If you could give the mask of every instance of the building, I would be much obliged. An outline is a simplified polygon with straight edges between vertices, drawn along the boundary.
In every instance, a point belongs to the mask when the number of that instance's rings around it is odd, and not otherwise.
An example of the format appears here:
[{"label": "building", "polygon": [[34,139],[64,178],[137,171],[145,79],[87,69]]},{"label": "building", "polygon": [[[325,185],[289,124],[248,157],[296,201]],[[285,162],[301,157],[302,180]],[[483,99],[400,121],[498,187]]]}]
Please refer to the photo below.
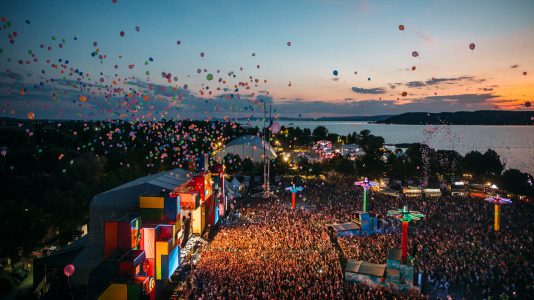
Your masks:
[{"label": "building", "polygon": [[362,150],[358,145],[354,144],[344,144],[346,145],[341,145],[340,152],[341,156],[347,157],[353,160],[358,159],[363,156],[365,155],[365,151]]},{"label": "building", "polygon": [[[207,227],[216,223],[219,218],[219,203],[224,195],[219,178],[225,178],[222,170],[217,171],[217,179],[213,180],[211,174],[207,169],[206,160],[202,164],[197,159],[196,170],[176,169],[140,178],[95,196],[90,205],[89,233],[85,236],[51,257],[44,257],[34,262],[34,288],[41,290],[48,285],[46,278],[58,277],[60,283],[64,281],[63,268],[68,264],[75,266],[75,272],[67,279],[74,289],[86,291],[80,297],[91,299],[154,299],[165,290],[173,273],[181,265],[180,251],[191,234],[201,235]],[[58,295],[50,295],[49,299],[57,298]]]}]

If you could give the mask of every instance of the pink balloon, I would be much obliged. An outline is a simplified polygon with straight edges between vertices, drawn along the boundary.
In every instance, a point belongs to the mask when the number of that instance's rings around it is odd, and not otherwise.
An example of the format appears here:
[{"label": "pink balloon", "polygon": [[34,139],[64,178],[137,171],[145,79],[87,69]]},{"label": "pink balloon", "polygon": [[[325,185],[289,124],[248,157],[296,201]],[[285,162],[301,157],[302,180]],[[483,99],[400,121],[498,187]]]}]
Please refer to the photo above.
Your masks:
[{"label": "pink balloon", "polygon": [[413,57],[418,57],[419,55],[419,53],[417,51],[413,51],[412,54]]},{"label": "pink balloon", "polygon": [[471,43],[469,46],[470,49],[473,50],[474,50],[476,46],[475,45],[474,43]]},{"label": "pink balloon", "polygon": [[70,264],[68,264],[68,265],[64,267],[64,272],[65,276],[69,277],[73,275],[75,271],[75,269],[74,265]]}]

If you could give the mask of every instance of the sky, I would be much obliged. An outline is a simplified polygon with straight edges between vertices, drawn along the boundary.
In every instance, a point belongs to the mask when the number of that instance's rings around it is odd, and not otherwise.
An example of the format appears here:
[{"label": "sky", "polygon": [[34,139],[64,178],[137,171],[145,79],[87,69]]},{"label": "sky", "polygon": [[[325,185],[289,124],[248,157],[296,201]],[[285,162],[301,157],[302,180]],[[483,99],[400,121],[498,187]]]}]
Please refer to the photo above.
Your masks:
[{"label": "sky", "polygon": [[527,104],[534,100],[534,1],[349,1],[327,0],[258,1],[224,0],[215,1],[173,0],[150,1],[128,0],[71,1],[67,0],[13,1],[0,0],[0,117],[68,119],[113,119],[152,120],[164,118],[227,119],[261,115],[264,104],[272,105],[276,116],[308,117],[395,114],[418,111],[434,112],[489,109],[528,110]]}]

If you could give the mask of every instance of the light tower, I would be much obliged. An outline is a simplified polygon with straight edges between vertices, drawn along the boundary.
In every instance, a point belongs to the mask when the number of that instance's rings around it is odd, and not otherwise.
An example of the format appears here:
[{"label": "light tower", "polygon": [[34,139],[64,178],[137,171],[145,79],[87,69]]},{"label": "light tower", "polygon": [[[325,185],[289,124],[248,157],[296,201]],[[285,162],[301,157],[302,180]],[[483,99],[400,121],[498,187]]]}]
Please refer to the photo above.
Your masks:
[{"label": "light tower", "polygon": [[358,181],[354,183],[356,184],[354,185],[363,187],[364,191],[363,195],[364,195],[363,207],[363,211],[366,212],[367,210],[367,191],[373,186],[378,186],[378,183],[373,181],[369,181],[367,177],[363,180],[365,181]]},{"label": "light tower", "polygon": [[413,221],[417,221],[424,217],[424,215],[417,211],[409,211],[407,206],[404,206],[403,209],[393,210],[388,211],[388,216],[393,216],[402,222],[402,237],[401,258],[401,262],[405,264],[407,262],[408,236],[408,226],[409,222]]},{"label": "light tower", "polygon": [[290,191],[292,194],[292,209],[295,209],[296,207],[296,193],[303,190],[303,188],[299,186],[295,186],[295,184],[294,184],[290,187],[286,188],[286,190]]},{"label": "light tower", "polygon": [[502,198],[498,195],[495,195],[497,196],[487,198],[484,200],[494,204],[494,231],[496,232],[500,230],[500,206],[506,204],[511,204],[512,202],[510,199],[506,198]]}]

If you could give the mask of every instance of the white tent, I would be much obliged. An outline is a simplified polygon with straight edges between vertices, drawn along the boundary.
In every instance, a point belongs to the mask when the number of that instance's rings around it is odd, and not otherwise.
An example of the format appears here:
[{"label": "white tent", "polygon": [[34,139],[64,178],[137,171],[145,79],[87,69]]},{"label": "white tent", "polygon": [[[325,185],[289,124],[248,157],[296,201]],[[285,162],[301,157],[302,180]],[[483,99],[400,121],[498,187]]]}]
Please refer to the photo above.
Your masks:
[{"label": "white tent", "polygon": [[[262,162],[264,153],[263,145],[263,141],[260,137],[251,135],[245,135],[247,136],[242,136],[235,139],[229,143],[214,156],[221,161],[228,154],[239,155],[241,159],[249,158],[254,162]],[[274,150],[268,142],[265,148],[265,154],[267,159],[271,160],[276,158],[276,154]]]}]

